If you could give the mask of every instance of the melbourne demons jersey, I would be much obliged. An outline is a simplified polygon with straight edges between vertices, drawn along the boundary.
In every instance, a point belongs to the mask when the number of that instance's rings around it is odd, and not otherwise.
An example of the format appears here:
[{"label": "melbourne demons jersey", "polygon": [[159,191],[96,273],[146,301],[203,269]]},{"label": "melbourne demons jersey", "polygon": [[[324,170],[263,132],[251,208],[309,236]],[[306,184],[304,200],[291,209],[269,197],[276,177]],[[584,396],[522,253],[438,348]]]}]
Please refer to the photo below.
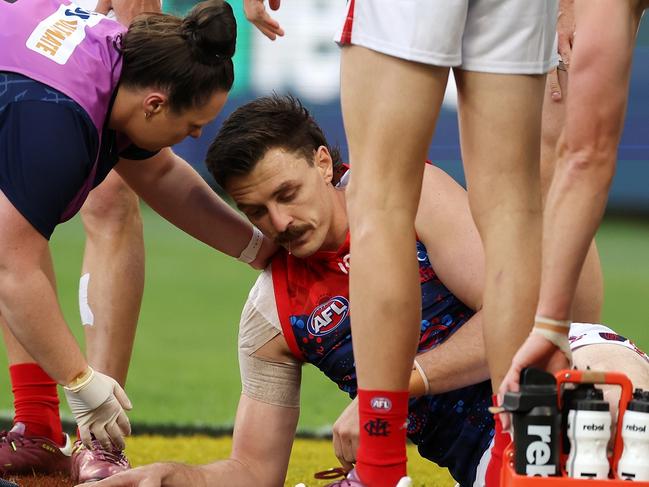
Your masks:
[{"label": "melbourne demons jersey", "polygon": [[[297,258],[281,250],[272,261],[272,274],[276,305],[284,336],[293,354],[300,360],[314,364],[352,398],[357,393],[355,366],[352,348],[349,306],[349,235],[338,251],[317,253],[307,258]],[[409,401],[408,437],[418,446],[420,454],[441,466],[447,467],[455,479],[463,486],[473,485],[477,466],[493,435],[493,420],[487,409],[490,404],[491,389],[489,381],[447,393],[425,396]],[[471,317],[473,312],[451,293],[438,278],[430,262],[424,245],[418,241],[413,246],[413,258],[418,258],[422,300],[422,316],[419,352],[427,351],[445,340]],[[381,278],[380,270],[377,266],[377,278]]]},{"label": "melbourne demons jersey", "polygon": [[[0,17],[2,24],[0,31],[0,70],[18,73],[45,84],[67,95],[81,106],[97,129],[100,139],[97,147],[101,147],[101,135],[109,110],[113,93],[117,87],[121,72],[122,60],[116,44],[120,35],[125,31],[124,27],[102,15],[91,12],[65,0],[0,0]],[[83,186],[64,213],[63,221],[75,214],[81,206],[92,186],[96,170],[96,160],[94,167]],[[57,122],[44,120],[44,127],[34,129],[47,130],[47,124]]]}]

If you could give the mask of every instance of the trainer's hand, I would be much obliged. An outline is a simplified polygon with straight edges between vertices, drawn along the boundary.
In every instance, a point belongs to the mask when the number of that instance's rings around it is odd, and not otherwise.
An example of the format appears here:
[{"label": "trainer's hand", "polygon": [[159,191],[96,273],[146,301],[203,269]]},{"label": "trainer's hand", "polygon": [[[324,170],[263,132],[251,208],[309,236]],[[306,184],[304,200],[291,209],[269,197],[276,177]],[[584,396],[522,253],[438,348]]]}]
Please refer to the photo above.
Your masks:
[{"label": "trainer's hand", "polygon": [[112,9],[115,13],[116,19],[127,27],[137,15],[147,12],[161,12],[161,4],[160,0],[99,0],[95,10],[96,11],[105,15]]},{"label": "trainer's hand", "polygon": [[92,370],[90,377],[81,385],[77,387],[64,387],[66,398],[78,425],[81,440],[88,448],[92,448],[92,433],[104,448],[109,449],[113,446],[121,450],[125,446],[124,437],[130,434],[131,430],[129,421],[124,409],[130,410],[132,406],[125,392],[115,380],[108,376]]},{"label": "trainer's hand", "polygon": [[554,70],[548,73],[547,78],[547,82],[549,87],[551,98],[553,102],[561,102],[563,98],[563,89],[559,73],[560,69],[555,68]]},{"label": "trainer's hand", "polygon": [[[264,0],[244,0],[244,10],[246,18],[262,32],[267,37],[271,40],[275,40],[277,36],[284,36],[284,31],[276,20],[271,17],[266,10],[264,3]],[[279,9],[281,0],[269,0],[269,5],[271,9],[275,11]]]},{"label": "trainer's hand", "polygon": [[358,401],[356,397],[346,408],[341,414],[334,424],[333,429],[333,442],[335,454],[344,469],[349,472],[354,466],[353,464],[356,460],[356,455],[359,444],[359,424]]},{"label": "trainer's hand", "polygon": [[559,10],[557,24],[558,52],[566,68],[570,65],[571,58],[575,34],[574,5],[574,0],[561,0],[559,4]]},{"label": "trainer's hand", "polygon": [[[501,404],[505,393],[509,391],[520,391],[520,373],[524,367],[536,367],[554,373],[560,370],[571,368],[567,356],[551,342],[542,336],[535,334],[530,334],[513,358],[511,366],[499,388],[498,395]],[[504,430],[509,429],[509,415],[503,413],[502,417]]]}]

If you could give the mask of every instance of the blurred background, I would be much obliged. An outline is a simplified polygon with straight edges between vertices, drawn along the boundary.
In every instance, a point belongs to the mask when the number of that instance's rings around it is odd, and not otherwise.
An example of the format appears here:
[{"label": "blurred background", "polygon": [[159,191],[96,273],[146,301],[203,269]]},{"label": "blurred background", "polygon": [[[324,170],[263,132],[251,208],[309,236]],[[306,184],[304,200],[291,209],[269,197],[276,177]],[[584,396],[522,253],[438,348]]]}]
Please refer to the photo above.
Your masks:
[{"label": "blurred background", "polygon": [[[136,431],[145,429],[183,431],[226,429],[232,424],[240,391],[236,346],[237,327],[241,307],[257,274],[251,269],[206,247],[171,226],[143,205],[143,215],[147,253],[145,294],[127,389],[135,408],[130,415]],[[285,37],[271,43],[244,19],[241,1],[231,2],[238,19],[238,37],[235,61],[236,81],[228,102],[218,119],[205,129],[200,140],[188,139],[174,149],[209,180],[202,161],[209,144],[223,120],[236,107],[256,97],[272,93],[291,93],[300,98],[323,128],[330,142],[347,154],[339,101],[339,52],[332,39],[345,2],[325,0],[283,0],[281,10],[273,15],[287,31]],[[619,155],[619,162],[605,221],[598,235],[606,287],[604,322],[632,339],[642,348],[649,351],[649,318],[645,308],[649,295],[649,26],[643,23],[635,56],[627,119]],[[82,336],[77,300],[77,292],[84,238],[78,217],[56,229],[52,242],[60,296],[66,319],[81,342]],[[349,400],[314,369],[307,366],[303,377],[301,431],[318,434],[327,431]],[[463,183],[458,136],[454,85],[450,84],[428,157]],[[0,412],[3,418],[11,418],[12,406],[5,355],[0,353]],[[188,0],[165,0],[165,10],[182,15],[195,3]]]}]

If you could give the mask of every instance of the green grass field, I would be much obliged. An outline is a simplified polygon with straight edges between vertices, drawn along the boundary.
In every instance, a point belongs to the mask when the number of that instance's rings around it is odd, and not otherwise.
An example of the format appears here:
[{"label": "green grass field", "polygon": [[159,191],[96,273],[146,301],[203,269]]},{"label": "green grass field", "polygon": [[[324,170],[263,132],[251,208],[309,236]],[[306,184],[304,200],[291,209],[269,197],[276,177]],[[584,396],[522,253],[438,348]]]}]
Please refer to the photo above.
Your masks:
[{"label": "green grass field", "polygon": [[[225,458],[230,454],[231,442],[229,437],[217,438],[200,436],[173,438],[146,435],[129,438],[127,453],[132,464],[136,466],[152,463],[163,460],[197,464],[207,463],[217,458]],[[337,466],[337,461],[330,446],[330,442],[325,440],[310,440],[298,439],[293,447],[288,476],[285,483],[285,487],[293,487],[298,483],[303,482],[309,487],[321,487],[332,481],[314,480],[313,473]],[[455,483],[445,469],[438,468],[418,455],[415,448],[411,444],[408,448],[408,461],[409,474],[415,480],[414,487],[453,487]],[[73,483],[63,476],[47,477],[20,476],[13,479],[22,487],[72,487]]]},{"label": "green grass field", "polygon": [[[133,422],[182,425],[232,425],[240,390],[236,352],[238,313],[257,274],[245,266],[214,251],[176,230],[148,209],[144,209],[147,267],[145,295],[127,389],[134,406],[130,416]],[[639,221],[607,220],[597,235],[606,281],[604,322],[634,339],[642,348],[649,349],[649,325],[643,305],[649,297],[649,223]],[[84,239],[80,221],[76,219],[58,228],[52,243],[60,295],[65,315],[78,337],[82,335],[77,306],[77,285]],[[313,368],[307,367],[303,376],[301,430],[326,431],[347,403],[347,398]],[[192,457],[173,440],[160,450],[148,446],[147,441],[135,438],[128,447],[135,464],[141,464],[160,459],[176,459],[197,463],[228,455],[228,443],[220,449],[209,442]],[[319,445],[317,454],[308,453],[309,443],[299,443],[295,449],[288,485],[304,480],[316,470],[335,465],[335,460],[327,443]],[[1,356],[0,364],[0,410],[11,415],[12,402],[5,357]],[[296,463],[295,456],[303,453],[318,460],[317,465]],[[433,477],[438,480],[426,480],[426,485],[447,485],[443,477]],[[428,465],[429,475],[446,475]]]}]

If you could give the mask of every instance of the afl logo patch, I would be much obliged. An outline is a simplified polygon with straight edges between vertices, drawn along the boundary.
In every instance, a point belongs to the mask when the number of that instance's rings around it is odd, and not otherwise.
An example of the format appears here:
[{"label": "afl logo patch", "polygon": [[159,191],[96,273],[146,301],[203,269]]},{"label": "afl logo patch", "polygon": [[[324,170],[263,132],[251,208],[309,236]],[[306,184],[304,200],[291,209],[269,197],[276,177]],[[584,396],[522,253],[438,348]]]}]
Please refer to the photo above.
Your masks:
[{"label": "afl logo patch", "polygon": [[323,336],[335,330],[348,315],[349,304],[346,298],[340,296],[336,296],[315,308],[309,317],[307,324],[307,328],[308,332],[315,336]]},{"label": "afl logo patch", "polygon": [[386,397],[375,397],[371,399],[370,404],[371,408],[376,411],[382,411],[387,412],[391,410],[392,406],[390,399]]}]

